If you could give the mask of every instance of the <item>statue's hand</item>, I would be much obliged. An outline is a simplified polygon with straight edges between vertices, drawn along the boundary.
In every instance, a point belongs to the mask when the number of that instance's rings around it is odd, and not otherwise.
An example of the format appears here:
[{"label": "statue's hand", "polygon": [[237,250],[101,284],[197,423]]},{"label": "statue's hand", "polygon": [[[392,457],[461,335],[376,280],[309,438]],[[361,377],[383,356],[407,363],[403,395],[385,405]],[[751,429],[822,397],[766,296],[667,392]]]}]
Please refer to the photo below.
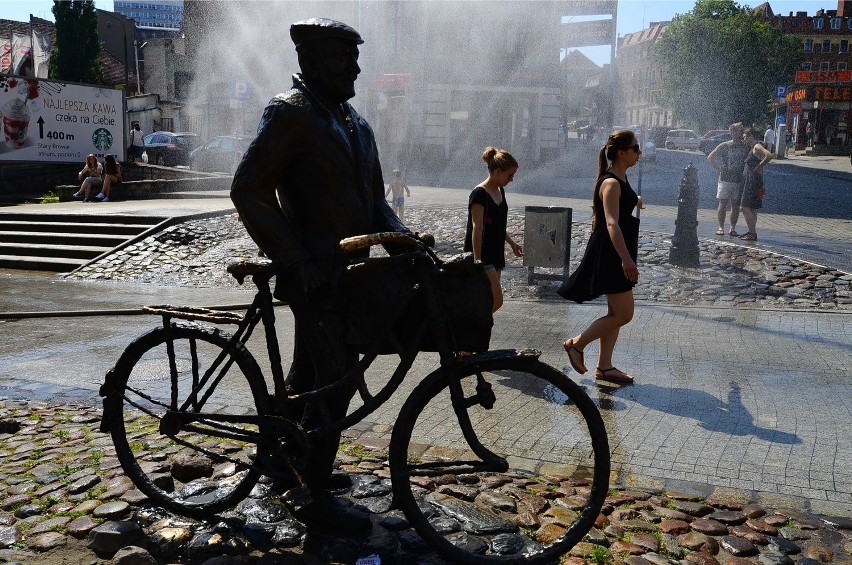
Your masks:
[{"label": "statue's hand", "polygon": [[301,283],[304,293],[309,294],[326,284],[327,280],[326,277],[314,263],[310,261],[306,261],[297,267],[296,271]]}]

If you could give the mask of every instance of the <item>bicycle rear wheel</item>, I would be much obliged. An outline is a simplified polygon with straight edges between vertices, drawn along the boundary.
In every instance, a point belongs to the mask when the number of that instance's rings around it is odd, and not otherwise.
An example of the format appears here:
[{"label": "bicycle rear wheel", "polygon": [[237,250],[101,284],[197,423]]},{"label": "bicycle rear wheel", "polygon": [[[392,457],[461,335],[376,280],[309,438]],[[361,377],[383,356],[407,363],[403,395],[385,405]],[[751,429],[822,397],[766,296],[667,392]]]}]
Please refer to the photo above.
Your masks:
[{"label": "bicycle rear wheel", "polygon": [[156,504],[186,515],[217,512],[231,507],[247,496],[262,474],[252,465],[270,451],[261,440],[264,425],[259,417],[269,413],[267,392],[257,363],[241,344],[231,345],[227,334],[215,329],[173,324],[169,329],[156,328],[133,342],[125,351],[108,377],[104,390],[105,421],[109,428],[119,461],[136,486]]},{"label": "bicycle rear wheel", "polygon": [[423,381],[407,399],[394,426],[389,455],[394,494],[411,525],[435,550],[455,563],[552,563],[571,549],[590,530],[601,509],[608,490],[610,463],[606,431],[598,410],[586,393],[563,373],[524,353],[492,352],[470,359],[464,366],[438,370]]}]

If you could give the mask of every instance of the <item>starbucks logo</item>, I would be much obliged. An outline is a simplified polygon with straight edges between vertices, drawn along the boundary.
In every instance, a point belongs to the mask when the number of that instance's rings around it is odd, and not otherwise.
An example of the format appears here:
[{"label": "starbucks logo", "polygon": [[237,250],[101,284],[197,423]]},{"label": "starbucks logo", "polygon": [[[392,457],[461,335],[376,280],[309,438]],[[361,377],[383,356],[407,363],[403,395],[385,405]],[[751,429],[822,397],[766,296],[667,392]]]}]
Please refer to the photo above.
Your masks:
[{"label": "starbucks logo", "polygon": [[104,128],[99,128],[92,134],[92,143],[99,151],[104,153],[112,147],[113,143],[113,136],[110,131]]}]

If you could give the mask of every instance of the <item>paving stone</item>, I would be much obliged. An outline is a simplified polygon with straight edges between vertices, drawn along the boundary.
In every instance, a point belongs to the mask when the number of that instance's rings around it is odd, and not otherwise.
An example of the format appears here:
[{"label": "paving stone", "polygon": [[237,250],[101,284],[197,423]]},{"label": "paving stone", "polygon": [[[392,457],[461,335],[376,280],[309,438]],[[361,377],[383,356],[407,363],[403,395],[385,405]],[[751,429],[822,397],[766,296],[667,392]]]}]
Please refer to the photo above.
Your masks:
[{"label": "paving stone", "polygon": [[45,552],[67,544],[67,540],[65,535],[55,532],[46,532],[29,537],[26,542],[28,548],[40,552]]},{"label": "paving stone", "polygon": [[723,535],[728,533],[728,528],[723,524],[715,520],[707,519],[699,519],[691,523],[690,526],[695,531],[709,535]]},{"label": "paving stone", "polygon": [[754,544],[745,539],[736,536],[728,535],[721,537],[720,542],[721,547],[730,553],[735,556],[747,556],[756,555],[758,551]]}]

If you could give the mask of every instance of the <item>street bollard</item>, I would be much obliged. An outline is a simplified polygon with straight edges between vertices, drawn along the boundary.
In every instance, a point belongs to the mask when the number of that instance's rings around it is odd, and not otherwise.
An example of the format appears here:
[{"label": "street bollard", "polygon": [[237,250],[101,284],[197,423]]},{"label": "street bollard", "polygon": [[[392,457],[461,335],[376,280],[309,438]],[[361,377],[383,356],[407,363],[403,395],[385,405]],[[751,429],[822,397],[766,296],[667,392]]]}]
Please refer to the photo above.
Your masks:
[{"label": "street bollard", "polygon": [[698,221],[697,216],[699,189],[697,170],[691,163],[684,169],[683,177],[680,183],[677,216],[675,230],[670,250],[669,260],[671,264],[683,267],[698,267],[700,263],[697,232]]}]

